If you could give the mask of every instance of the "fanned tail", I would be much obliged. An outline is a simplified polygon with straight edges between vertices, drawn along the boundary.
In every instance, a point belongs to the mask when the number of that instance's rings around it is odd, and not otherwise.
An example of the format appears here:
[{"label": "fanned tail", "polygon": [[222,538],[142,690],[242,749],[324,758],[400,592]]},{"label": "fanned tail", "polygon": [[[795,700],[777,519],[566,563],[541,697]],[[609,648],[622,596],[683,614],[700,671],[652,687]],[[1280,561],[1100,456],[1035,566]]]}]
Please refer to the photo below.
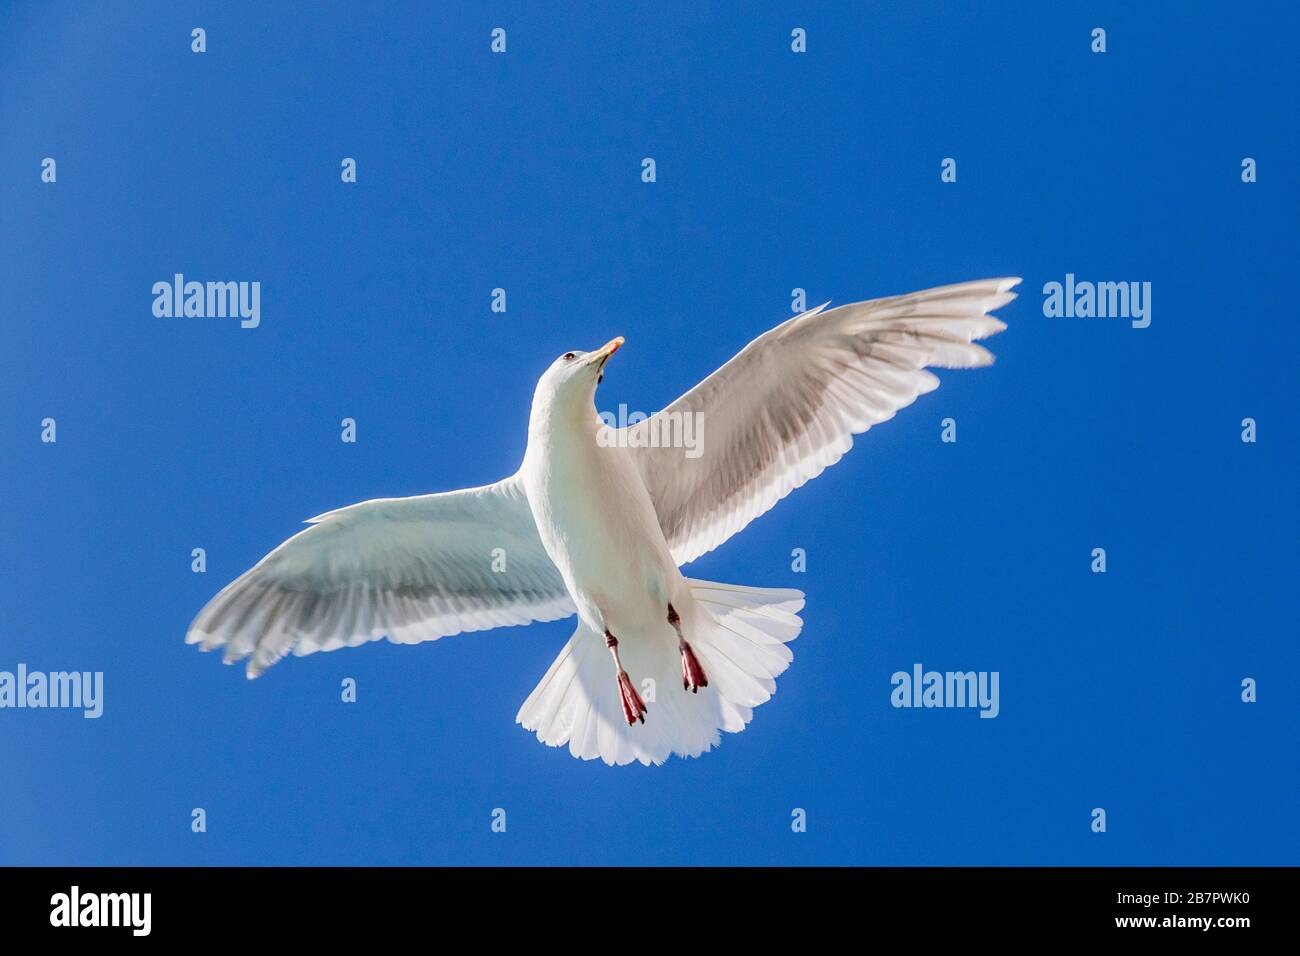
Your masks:
[{"label": "fanned tail", "polygon": [[518,712],[516,720],[550,747],[568,744],[571,755],[583,759],[601,759],[608,764],[662,764],[672,755],[696,757],[720,744],[721,731],[740,732],[751,721],[754,708],[772,698],[776,680],[794,657],[786,644],[797,637],[803,624],[797,613],[805,603],[802,592],[792,589],[763,589],[687,579],[698,613],[688,616],[688,639],[709,678],[709,685],[692,694],[682,687],[681,663],[675,637],[666,630],[662,640],[624,641],[619,645],[623,663],[649,708],[645,723],[629,727],[624,718],[612,665],[603,638],[582,622]]}]

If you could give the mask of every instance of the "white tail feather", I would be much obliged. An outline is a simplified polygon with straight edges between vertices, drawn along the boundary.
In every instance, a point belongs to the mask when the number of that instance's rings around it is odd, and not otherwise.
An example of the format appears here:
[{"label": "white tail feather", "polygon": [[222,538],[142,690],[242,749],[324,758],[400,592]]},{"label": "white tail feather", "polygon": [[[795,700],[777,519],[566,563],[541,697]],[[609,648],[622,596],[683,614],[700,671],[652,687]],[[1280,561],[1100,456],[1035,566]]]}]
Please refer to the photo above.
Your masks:
[{"label": "white tail feather", "polygon": [[695,695],[682,688],[680,655],[669,630],[662,641],[623,641],[619,647],[623,663],[648,706],[645,723],[629,727],[624,719],[611,662],[602,637],[582,622],[520,709],[515,720],[551,747],[568,744],[571,755],[583,759],[601,759],[608,764],[662,764],[672,755],[695,757],[720,744],[720,731],[739,732],[751,721],[753,708],[767,701],[775,691],[775,681],[794,657],[786,644],[797,636],[803,624],[797,614],[805,602],[798,590],[753,588],[687,579],[697,606],[705,612],[687,636],[710,682]]}]

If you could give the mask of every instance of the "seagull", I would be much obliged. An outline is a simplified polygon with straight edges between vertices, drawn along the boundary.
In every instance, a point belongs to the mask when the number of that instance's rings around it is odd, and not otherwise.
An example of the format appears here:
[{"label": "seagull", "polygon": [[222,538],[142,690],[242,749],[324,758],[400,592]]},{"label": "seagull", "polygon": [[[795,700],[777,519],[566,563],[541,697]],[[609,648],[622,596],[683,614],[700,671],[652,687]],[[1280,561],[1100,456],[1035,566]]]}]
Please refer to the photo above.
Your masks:
[{"label": "seagull", "polygon": [[[297,656],[375,641],[413,644],[461,633],[577,616],[575,631],[516,715],[516,721],[549,746],[567,745],[573,757],[613,764],[661,765],[672,755],[695,758],[720,744],[721,731],[742,732],[794,657],[787,646],[802,630],[803,593],[795,589],[746,587],[687,578],[678,569],[721,544],[845,454],[859,435],[939,385],[929,367],[962,368],[990,365],[994,357],[976,341],[1006,328],[991,312],[1014,299],[1018,277],[962,283],[826,309],[829,303],[799,314],[758,336],[718,370],[656,415],[616,429],[596,412],[595,392],[622,336],[591,352],[569,351],[552,361],[535,386],[523,463],[514,474],[494,484],[429,495],[369,500],[319,515],[215,596],[193,620],[185,640],[208,651],[222,646],[227,664],[247,659],[246,676],[254,679],[291,651]],[[688,418],[699,428],[693,451],[670,439]]]}]

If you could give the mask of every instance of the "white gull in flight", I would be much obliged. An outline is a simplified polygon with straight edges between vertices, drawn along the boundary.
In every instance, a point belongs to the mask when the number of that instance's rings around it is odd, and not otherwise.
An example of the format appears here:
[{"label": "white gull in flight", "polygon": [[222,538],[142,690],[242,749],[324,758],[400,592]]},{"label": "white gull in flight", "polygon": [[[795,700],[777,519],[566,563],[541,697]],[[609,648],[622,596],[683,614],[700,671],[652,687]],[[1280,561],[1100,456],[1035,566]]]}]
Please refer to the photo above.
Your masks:
[{"label": "white gull in flight", "polygon": [[[1006,328],[988,313],[1012,300],[1016,278],[964,283],[800,314],[754,339],[735,357],[657,415],[617,432],[598,417],[593,398],[608,360],[624,341],[618,337],[594,352],[568,352],[556,359],[539,380],[532,403],[526,453],[517,473],[491,485],[437,494],[366,501],[321,515],[220,592],[199,612],[186,637],[206,650],[223,647],[226,663],[248,658],[247,675],[254,678],[291,651],[299,656],[378,640],[412,644],[464,632],[578,616],[577,628],[515,718],[547,745],[567,744],[572,756],[614,764],[663,762],[672,754],[697,757],[719,743],[721,731],[742,732],[792,659],[788,644],[801,630],[802,592],[728,585],[685,578],[678,567],[715,548],[841,457],[859,434],[938,386],[928,367],[977,367],[993,361],[976,341]],[[703,424],[698,448],[666,447],[652,430],[673,417],[694,416]]]}]

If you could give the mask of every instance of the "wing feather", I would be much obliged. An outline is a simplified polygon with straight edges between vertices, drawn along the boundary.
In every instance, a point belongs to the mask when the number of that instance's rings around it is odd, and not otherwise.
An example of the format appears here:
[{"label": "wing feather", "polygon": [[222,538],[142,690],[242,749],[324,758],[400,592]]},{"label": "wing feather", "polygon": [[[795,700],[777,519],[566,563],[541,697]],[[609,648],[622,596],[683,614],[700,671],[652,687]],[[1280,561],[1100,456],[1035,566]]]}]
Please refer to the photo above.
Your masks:
[{"label": "wing feather", "polygon": [[940,383],[928,367],[963,368],[991,365],[994,356],[974,341],[1000,332],[1006,325],[988,313],[1014,300],[1018,278],[998,278],[945,286],[901,296],[867,301],[827,310],[824,305],[795,317],[761,335],[709,377],[658,414],[698,415],[699,457],[688,457],[682,448],[654,447],[654,437],[668,431],[655,422],[656,416],[629,427],[626,438],[655,506],[666,538],[678,564],[685,564],[718,546],[789,493],[835,463],[852,445],[852,436],[886,420]]},{"label": "wing feather", "polygon": [[255,677],[290,652],[299,656],[385,638],[394,643],[415,643],[463,632],[556,619],[575,613],[562,579],[543,548],[521,482],[516,476],[491,485],[434,495],[366,501],[309,519],[309,527],[286,541],[214,597],[195,618],[185,639],[208,651],[222,646],[227,663],[248,659],[247,676]]}]

